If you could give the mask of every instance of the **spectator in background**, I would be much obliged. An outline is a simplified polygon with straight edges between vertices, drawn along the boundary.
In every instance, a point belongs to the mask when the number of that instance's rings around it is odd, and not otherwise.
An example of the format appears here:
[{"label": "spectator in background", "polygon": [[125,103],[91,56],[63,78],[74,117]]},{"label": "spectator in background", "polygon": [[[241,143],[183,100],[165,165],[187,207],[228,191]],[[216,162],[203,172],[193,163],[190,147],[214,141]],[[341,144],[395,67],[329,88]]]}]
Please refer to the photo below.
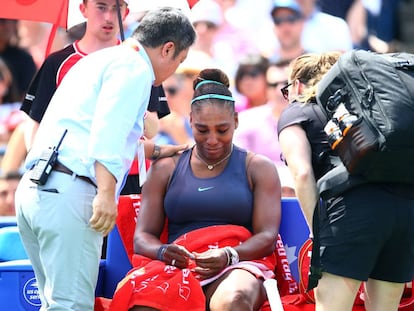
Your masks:
[{"label": "spectator in background", "polygon": [[316,3],[317,7],[323,12],[334,16],[339,17],[345,20],[347,19],[347,15],[353,4],[360,1],[361,0],[343,0],[339,1],[325,0],[317,0]]},{"label": "spectator in background", "polygon": [[8,172],[10,173],[0,175],[0,216],[16,216],[15,205],[15,192],[18,184],[20,180],[21,176],[20,172]]},{"label": "spectator in background", "polygon": [[340,1],[322,0],[318,0],[317,4],[321,11],[328,14],[344,19],[347,23],[349,27],[354,48],[361,48],[365,39],[367,34],[367,30],[366,11],[363,4],[363,0],[344,0]]},{"label": "spectator in background", "polygon": [[288,60],[276,63],[271,63],[268,68],[266,73],[267,91],[268,100],[266,104],[239,112],[239,124],[237,129],[234,134],[234,143],[237,145],[254,153],[265,155],[274,162],[279,172],[284,169],[283,173],[279,173],[282,187],[282,196],[292,196],[294,193],[291,176],[282,157],[281,149],[277,138],[277,125],[280,114],[289,103],[283,96],[281,92],[281,88],[287,85],[288,76],[287,69],[289,64]]},{"label": "spectator in background", "polygon": [[231,81],[233,80],[238,64],[246,54],[259,52],[257,48],[249,38],[246,33],[235,27],[227,21],[224,15],[223,8],[214,0],[200,0],[192,7],[192,21],[197,33],[197,39],[195,44],[192,49],[203,51],[211,56],[214,61],[216,66],[222,69],[229,76]]},{"label": "spectator in background", "polygon": [[223,17],[221,9],[219,5],[213,0],[200,0],[194,6],[191,11],[191,19],[194,27],[197,33],[200,38],[198,38],[192,48],[193,49],[205,52],[207,54],[213,57],[214,55],[214,39],[218,32],[219,28],[223,23]]},{"label": "spectator in background", "polygon": [[18,124],[23,121],[24,115],[20,112],[20,108],[21,102],[18,100],[20,99],[17,93],[16,86],[13,79],[12,73],[7,65],[0,56],[0,146],[2,150],[2,153],[4,153],[7,144],[9,140],[11,134]]},{"label": "spectator in background", "polygon": [[[19,41],[19,46],[29,52],[33,59],[35,63],[37,68],[40,68],[45,58],[50,33],[52,25],[48,23],[39,22],[33,21],[19,20],[17,23],[17,29]],[[50,52],[53,52],[63,48],[67,45],[68,41],[68,37],[65,31],[60,28],[57,32],[52,44]]]},{"label": "spectator in background", "polygon": [[323,12],[344,18],[347,22],[350,28],[354,47],[371,50],[382,53],[395,52],[414,52],[414,0],[346,0],[340,1],[318,0],[319,7]]},{"label": "spectator in background", "polygon": [[226,21],[234,27],[243,31],[250,31],[255,32],[253,27],[258,27],[262,23],[268,20],[264,17],[269,10],[272,4],[272,0],[250,1],[252,0],[215,0],[221,7],[225,17]]},{"label": "spectator in background", "polygon": [[209,56],[218,66],[219,61],[216,57],[216,52],[214,48],[214,43],[220,27],[223,23],[223,19],[222,12],[219,5],[212,0],[202,0],[204,1],[199,1],[192,7],[191,12],[191,19],[196,32],[197,36],[196,40],[194,44],[191,48],[192,51],[202,52]]},{"label": "spectator in background", "polygon": [[174,75],[170,76],[163,84],[169,106],[171,113],[160,120],[160,127],[159,134],[153,139],[157,145],[170,144],[186,144],[190,146],[194,144],[190,123],[190,103],[193,96],[193,81],[202,69],[212,67],[212,61],[210,57],[203,52],[191,49],[186,59],[178,68]]},{"label": "spectator in background", "polygon": [[[307,52],[312,52],[341,51],[346,51],[353,48],[353,44],[349,27],[345,20],[322,12],[316,7],[316,0],[297,0],[297,2],[300,6],[305,19],[305,24],[302,36],[302,45]],[[275,3],[280,1],[289,2],[293,2],[296,0],[276,0]]]},{"label": "spectator in background", "polygon": [[235,87],[239,97],[236,101],[236,110],[239,111],[266,104],[267,100],[267,92],[266,73],[269,63],[267,58],[259,54],[249,54],[242,59],[238,66],[235,77]]},{"label": "spectator in background", "polygon": [[370,37],[375,37],[381,40],[386,42],[390,42],[396,38],[397,32],[397,11],[400,0],[362,0],[363,4],[367,11],[367,15],[368,45],[371,46]]},{"label": "spectator in background", "polygon": [[[239,33],[242,33],[246,40],[250,45],[248,53],[258,52],[257,48],[262,40],[267,40],[261,35],[263,34],[262,30],[266,28],[271,23],[271,19],[268,13],[272,5],[273,0],[262,0],[258,1],[244,0],[215,0],[221,7],[224,14],[225,23],[229,25]],[[251,50],[253,46],[255,50]]]},{"label": "spectator in background", "polygon": [[404,51],[410,52],[414,52],[413,26],[414,22],[414,1],[410,0],[370,0],[372,1],[360,0],[362,1],[367,13],[367,38],[365,48],[381,53]]},{"label": "spectator in background", "polygon": [[18,46],[16,42],[17,38],[16,20],[0,19],[0,57],[2,57],[10,69],[15,80],[19,97],[19,100],[22,100],[27,89],[36,71],[36,66],[31,55],[25,50]]},{"label": "spectator in background", "polygon": [[271,61],[290,60],[304,53],[304,49],[301,42],[304,24],[304,18],[300,7],[296,2],[279,0],[280,1],[275,1],[271,11],[271,15],[274,26],[273,28],[277,41],[277,48],[270,53],[268,57]]},{"label": "spectator in background", "polygon": [[176,72],[175,74],[174,74],[164,81],[163,86],[165,91],[168,104],[171,113],[160,120],[160,124],[159,131],[152,140],[158,145],[167,144],[189,144],[192,140],[191,129],[189,123],[188,101],[183,100],[188,97],[187,86],[187,79],[190,79],[190,74]]},{"label": "spectator in background", "polygon": [[19,102],[19,98],[16,84],[14,80],[13,74],[10,69],[5,60],[0,56],[0,104],[10,103],[14,103]]},{"label": "spectator in background", "polygon": [[171,113],[160,120],[160,129],[158,134],[153,140],[157,145],[172,144],[185,144],[190,146],[194,144],[189,118],[190,114],[190,104],[193,94],[193,81],[202,69],[215,67],[215,63],[212,57],[207,52],[192,48],[190,50],[186,59],[177,69],[174,75],[165,80],[163,85],[167,98],[168,103]]},{"label": "spectator in background", "polygon": [[414,0],[400,0],[398,9],[397,14],[397,37],[390,43],[389,52],[404,51],[414,53]]}]

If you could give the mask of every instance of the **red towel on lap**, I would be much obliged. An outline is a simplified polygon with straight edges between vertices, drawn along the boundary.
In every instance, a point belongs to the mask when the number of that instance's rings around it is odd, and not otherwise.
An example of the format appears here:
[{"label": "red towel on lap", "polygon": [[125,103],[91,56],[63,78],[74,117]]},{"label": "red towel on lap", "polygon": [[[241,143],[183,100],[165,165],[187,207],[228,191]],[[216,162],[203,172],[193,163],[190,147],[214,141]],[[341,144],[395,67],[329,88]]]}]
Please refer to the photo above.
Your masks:
[{"label": "red towel on lap", "polygon": [[[205,310],[205,298],[199,281],[191,270],[194,266],[194,262],[190,262],[189,268],[182,270],[159,261],[149,259],[140,255],[133,255],[133,262],[134,268],[128,274],[119,284],[110,307],[110,311],[116,311],[127,310],[135,305],[144,305],[163,310],[168,310],[172,311],[179,310]],[[227,225],[199,229],[186,234],[175,241],[175,243],[186,247],[189,251],[202,252],[212,247],[236,246],[241,242],[249,238],[251,234],[248,230],[240,226]],[[275,255],[273,255],[252,262],[264,265],[270,272],[274,270],[276,261]]]}]

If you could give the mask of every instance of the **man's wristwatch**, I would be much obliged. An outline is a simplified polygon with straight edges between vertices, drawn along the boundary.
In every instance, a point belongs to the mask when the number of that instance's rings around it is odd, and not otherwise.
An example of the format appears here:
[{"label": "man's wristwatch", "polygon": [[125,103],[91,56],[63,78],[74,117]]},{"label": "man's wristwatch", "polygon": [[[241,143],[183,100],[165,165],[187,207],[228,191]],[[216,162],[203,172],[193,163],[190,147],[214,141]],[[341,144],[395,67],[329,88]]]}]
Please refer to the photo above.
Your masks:
[{"label": "man's wristwatch", "polygon": [[151,160],[157,160],[160,156],[161,150],[160,146],[159,146],[155,144],[154,147],[154,148],[153,152],[151,156]]}]

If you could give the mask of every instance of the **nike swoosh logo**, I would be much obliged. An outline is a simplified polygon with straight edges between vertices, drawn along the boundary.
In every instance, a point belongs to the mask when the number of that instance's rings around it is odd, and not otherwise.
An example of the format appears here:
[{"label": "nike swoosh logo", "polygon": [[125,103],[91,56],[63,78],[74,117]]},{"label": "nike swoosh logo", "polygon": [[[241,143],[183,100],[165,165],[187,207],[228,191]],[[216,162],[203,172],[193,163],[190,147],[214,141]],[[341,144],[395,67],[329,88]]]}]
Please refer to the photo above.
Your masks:
[{"label": "nike swoosh logo", "polygon": [[213,189],[215,187],[211,186],[209,187],[199,187],[198,190],[200,192],[202,192]]}]

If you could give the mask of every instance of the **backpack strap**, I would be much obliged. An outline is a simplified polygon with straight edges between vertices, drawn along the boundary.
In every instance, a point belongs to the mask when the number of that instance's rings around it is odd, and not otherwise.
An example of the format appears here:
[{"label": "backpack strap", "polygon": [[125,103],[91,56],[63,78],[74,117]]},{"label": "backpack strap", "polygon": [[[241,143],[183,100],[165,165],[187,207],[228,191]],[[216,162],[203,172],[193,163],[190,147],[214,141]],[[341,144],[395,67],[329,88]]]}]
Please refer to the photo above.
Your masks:
[{"label": "backpack strap", "polygon": [[312,241],[313,243],[312,248],[312,252],[310,266],[308,281],[307,292],[311,291],[314,288],[318,285],[318,281],[322,276],[322,271],[320,263],[320,254],[319,231],[319,215],[321,200],[318,200],[316,204],[313,216],[312,224],[313,230],[313,237]]}]

